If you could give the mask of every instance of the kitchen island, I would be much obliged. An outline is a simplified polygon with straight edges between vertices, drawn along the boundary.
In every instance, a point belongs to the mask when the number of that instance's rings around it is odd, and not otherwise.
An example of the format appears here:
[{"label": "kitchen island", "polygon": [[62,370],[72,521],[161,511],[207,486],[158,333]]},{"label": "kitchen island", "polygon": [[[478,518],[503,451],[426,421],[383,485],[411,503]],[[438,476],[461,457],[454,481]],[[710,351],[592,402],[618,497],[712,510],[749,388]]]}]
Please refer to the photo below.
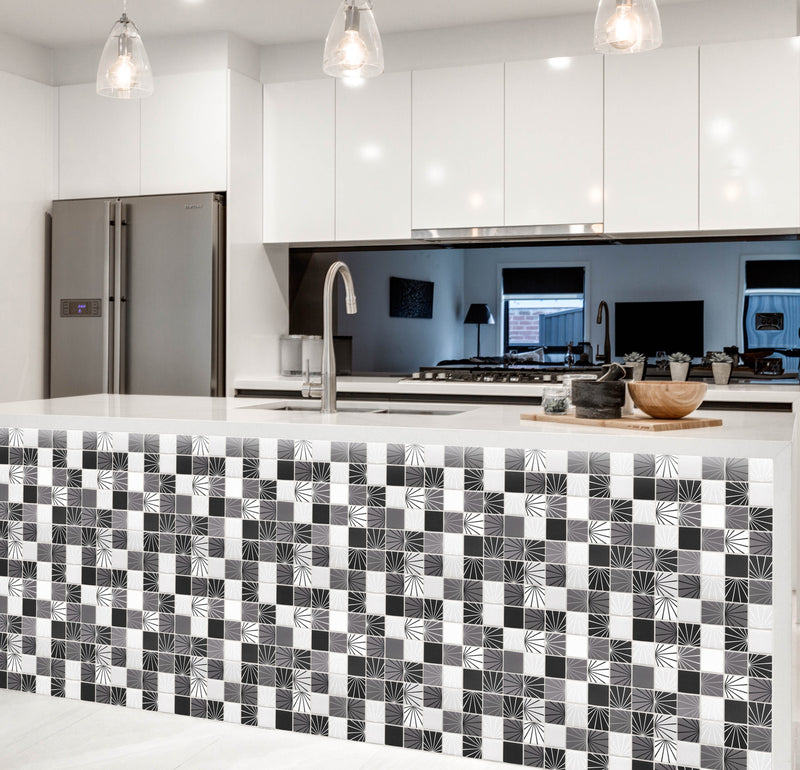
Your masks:
[{"label": "kitchen island", "polygon": [[519,406],[412,405],[382,414],[374,403],[335,415],[267,409],[263,400],[93,396],[0,405],[0,685],[40,693],[539,767],[788,768],[791,762],[791,583],[793,414],[725,412],[723,427],[658,434],[521,422]]}]

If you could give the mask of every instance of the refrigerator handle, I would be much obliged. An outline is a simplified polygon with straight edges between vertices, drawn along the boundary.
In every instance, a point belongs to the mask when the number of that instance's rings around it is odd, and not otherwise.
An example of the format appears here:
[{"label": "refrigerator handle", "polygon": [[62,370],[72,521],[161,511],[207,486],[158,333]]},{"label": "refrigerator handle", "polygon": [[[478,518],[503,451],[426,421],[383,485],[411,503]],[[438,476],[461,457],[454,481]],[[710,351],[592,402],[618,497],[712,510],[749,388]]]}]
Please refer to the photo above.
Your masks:
[{"label": "refrigerator handle", "polygon": [[103,326],[103,369],[105,380],[105,393],[115,393],[114,376],[114,351],[115,303],[114,298],[115,262],[115,220],[114,201],[105,201],[106,215],[106,229],[104,263],[104,283],[106,294],[104,305],[105,322]]},{"label": "refrigerator handle", "polygon": [[218,198],[214,203],[215,209],[213,249],[212,286],[213,307],[212,312],[212,365],[210,387],[210,396],[215,397],[224,397],[226,392],[225,375],[226,302],[226,260],[225,253],[226,229],[225,208]]},{"label": "refrigerator handle", "polygon": [[127,263],[126,224],[124,220],[124,206],[121,200],[117,200],[115,204],[114,253],[114,295],[115,299],[114,308],[114,393],[124,393],[126,380],[124,343],[125,333],[126,285]]}]

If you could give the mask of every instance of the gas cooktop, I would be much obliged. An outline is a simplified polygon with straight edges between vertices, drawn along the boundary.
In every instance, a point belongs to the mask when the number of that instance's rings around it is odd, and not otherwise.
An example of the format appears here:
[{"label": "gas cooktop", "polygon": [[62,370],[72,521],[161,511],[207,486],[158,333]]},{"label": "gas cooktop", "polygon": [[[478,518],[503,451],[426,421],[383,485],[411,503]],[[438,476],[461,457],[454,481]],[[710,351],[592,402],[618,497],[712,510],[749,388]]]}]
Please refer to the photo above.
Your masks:
[{"label": "gas cooktop", "polygon": [[566,374],[599,374],[602,368],[591,366],[568,366],[549,363],[504,363],[500,359],[496,361],[478,360],[468,360],[456,362],[444,362],[435,366],[420,368],[417,378],[426,381],[437,381],[503,383],[528,383],[557,382]]}]

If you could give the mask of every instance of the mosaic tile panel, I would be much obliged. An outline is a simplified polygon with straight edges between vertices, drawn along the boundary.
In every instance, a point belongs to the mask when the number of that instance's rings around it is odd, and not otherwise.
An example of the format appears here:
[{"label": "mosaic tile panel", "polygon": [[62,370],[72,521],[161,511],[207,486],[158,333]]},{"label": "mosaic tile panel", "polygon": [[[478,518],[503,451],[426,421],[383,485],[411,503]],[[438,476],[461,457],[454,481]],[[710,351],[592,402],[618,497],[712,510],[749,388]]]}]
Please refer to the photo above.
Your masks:
[{"label": "mosaic tile panel", "polygon": [[744,770],[770,767],[772,715],[772,464],[771,460],[462,447],[0,429],[0,687],[65,697],[557,770],[600,770],[604,768]]}]

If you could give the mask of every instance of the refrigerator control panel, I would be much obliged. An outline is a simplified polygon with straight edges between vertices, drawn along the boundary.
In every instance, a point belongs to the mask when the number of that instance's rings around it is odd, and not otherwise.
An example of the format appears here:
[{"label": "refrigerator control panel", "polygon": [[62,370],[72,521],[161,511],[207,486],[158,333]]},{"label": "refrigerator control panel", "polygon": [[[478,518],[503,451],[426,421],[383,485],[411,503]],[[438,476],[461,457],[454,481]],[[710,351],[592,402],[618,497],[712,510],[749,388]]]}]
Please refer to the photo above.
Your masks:
[{"label": "refrigerator control panel", "polygon": [[60,302],[61,311],[60,316],[65,318],[82,317],[102,317],[102,299],[82,299],[78,300],[70,299],[62,299]]}]

